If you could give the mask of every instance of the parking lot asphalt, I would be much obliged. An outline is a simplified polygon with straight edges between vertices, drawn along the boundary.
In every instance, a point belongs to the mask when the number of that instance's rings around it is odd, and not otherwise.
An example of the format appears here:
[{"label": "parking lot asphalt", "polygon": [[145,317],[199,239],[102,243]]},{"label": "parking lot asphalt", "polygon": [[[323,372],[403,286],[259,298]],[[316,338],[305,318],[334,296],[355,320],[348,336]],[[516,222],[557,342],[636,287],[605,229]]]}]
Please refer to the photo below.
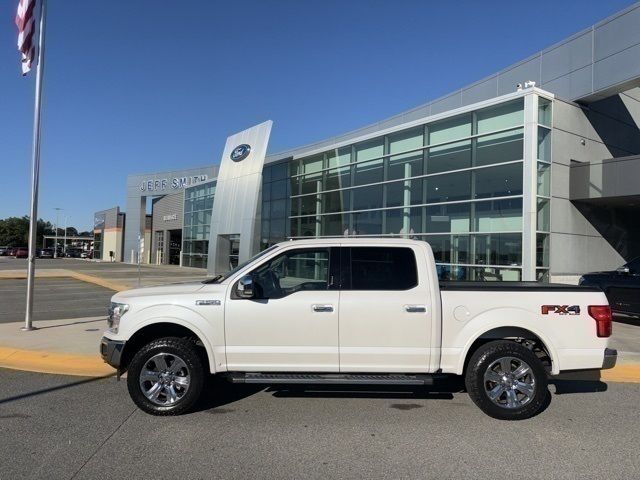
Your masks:
[{"label": "parking lot asphalt", "polygon": [[[36,259],[36,272],[57,269],[70,270],[81,274],[93,276],[116,283],[125,285],[129,288],[137,288],[139,279],[141,286],[193,281],[200,281],[206,278],[206,270],[172,265],[141,265],[139,270],[137,265],[117,262],[100,262],[69,258],[62,258],[58,259]],[[27,265],[27,259],[17,259],[10,257],[0,257],[0,275],[13,271],[26,273]]]},{"label": "parking lot asphalt", "polygon": [[[116,292],[103,287],[71,278],[36,278],[34,284],[34,321],[101,316],[106,316],[110,298]],[[0,323],[18,322],[24,320],[26,304],[26,279],[0,279]]]},{"label": "parking lot asphalt", "polygon": [[198,412],[179,417],[152,417],[136,409],[128,396],[125,383],[112,378],[87,380],[71,377],[0,370],[3,392],[0,398],[0,478],[92,479],[97,478],[218,478],[222,479],[381,478],[459,479],[464,478],[638,478],[637,434],[640,424],[637,406],[640,385],[566,382],[550,389],[553,393],[547,409],[535,418],[519,422],[498,421],[485,416],[455,384],[440,389],[408,391],[389,388],[312,390],[280,388],[270,390],[212,380]]}]

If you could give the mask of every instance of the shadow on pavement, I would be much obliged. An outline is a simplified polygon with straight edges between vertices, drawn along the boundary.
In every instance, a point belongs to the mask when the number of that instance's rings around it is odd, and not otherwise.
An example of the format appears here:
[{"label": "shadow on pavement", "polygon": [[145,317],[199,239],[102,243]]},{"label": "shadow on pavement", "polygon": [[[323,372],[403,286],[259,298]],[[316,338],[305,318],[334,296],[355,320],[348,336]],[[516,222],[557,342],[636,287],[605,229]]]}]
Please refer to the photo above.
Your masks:
[{"label": "shadow on pavement", "polygon": [[105,317],[101,317],[96,319],[90,320],[83,320],[60,324],[37,327],[37,330],[41,330],[45,329],[62,327],[75,325],[91,323],[100,322],[105,322],[106,314]]},{"label": "shadow on pavement", "polygon": [[[223,407],[263,391],[270,393],[277,398],[323,398],[332,399],[347,398],[415,400],[453,400],[453,393],[466,392],[462,376],[439,380],[434,386],[417,387],[373,385],[265,385],[233,384],[224,379],[212,376],[208,379],[200,401],[195,411],[210,411],[210,413],[225,413],[231,411]],[[607,390],[607,384],[601,381],[599,371],[586,371],[565,374],[549,378],[549,385],[555,386],[555,395],[596,392],[603,392]],[[407,410],[421,407],[417,404],[395,404],[390,407],[400,410]],[[552,394],[550,390],[543,407],[538,414],[546,410],[552,401]]]},{"label": "shadow on pavement", "polygon": [[265,386],[260,385],[232,384],[225,379],[217,377],[212,375],[206,380],[201,397],[193,412],[216,409],[251,396],[265,389]]},{"label": "shadow on pavement", "polygon": [[[274,397],[285,398],[355,398],[408,399],[430,399],[453,400],[453,393],[464,391],[463,379],[455,378],[439,381],[436,385],[425,387],[387,386],[381,385],[300,385],[269,385],[233,384],[224,379],[212,376],[207,382],[200,401],[195,411],[210,410],[225,406],[263,391],[271,393]],[[396,407],[401,410],[405,408],[403,405]]]},{"label": "shadow on pavement", "polygon": [[73,382],[33,391],[10,397],[0,398],[0,405],[16,401],[35,396],[42,395],[61,390],[106,379],[115,376],[115,373],[99,377],[91,378],[87,378]]},{"label": "shadow on pavement", "polygon": [[608,389],[607,384],[601,381],[601,375],[600,370],[572,372],[562,374],[549,379],[549,384],[555,386],[555,395],[578,393],[588,393],[603,392]]}]

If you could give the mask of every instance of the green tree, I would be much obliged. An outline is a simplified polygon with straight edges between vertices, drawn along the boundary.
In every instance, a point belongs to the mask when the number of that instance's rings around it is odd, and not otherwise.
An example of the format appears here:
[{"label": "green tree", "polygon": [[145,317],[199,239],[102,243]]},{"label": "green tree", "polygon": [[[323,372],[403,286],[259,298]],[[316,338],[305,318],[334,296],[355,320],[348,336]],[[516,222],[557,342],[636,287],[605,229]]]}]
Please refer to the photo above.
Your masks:
[{"label": "green tree", "polygon": [[[22,217],[11,217],[0,220],[0,246],[19,247],[28,245],[29,223],[29,216]],[[42,247],[42,240],[44,235],[52,234],[54,230],[50,222],[39,219],[37,223],[37,232],[36,245]]]},{"label": "green tree", "polygon": [[27,245],[29,222],[28,217],[10,217],[0,221],[0,245],[12,247],[23,246]]}]

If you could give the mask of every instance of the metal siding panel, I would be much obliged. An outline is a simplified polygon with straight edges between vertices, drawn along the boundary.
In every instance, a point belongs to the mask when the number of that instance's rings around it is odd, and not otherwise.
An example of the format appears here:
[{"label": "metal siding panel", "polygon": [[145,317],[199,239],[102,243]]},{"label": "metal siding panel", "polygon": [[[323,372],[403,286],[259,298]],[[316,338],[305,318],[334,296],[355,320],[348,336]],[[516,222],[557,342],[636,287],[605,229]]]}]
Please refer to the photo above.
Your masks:
[{"label": "metal siding panel", "polygon": [[502,95],[516,91],[516,84],[528,81],[535,81],[538,86],[540,83],[540,57],[538,56],[520,64],[509,70],[498,73],[498,88],[497,95]]},{"label": "metal siding panel", "polygon": [[[227,138],[220,165],[213,206],[207,268],[209,273],[220,273],[218,249],[218,241],[220,236],[227,235],[240,234],[240,263],[246,260],[253,254],[254,231],[258,209],[259,194],[262,180],[262,172],[268,142],[272,125],[272,121],[268,121],[238,133]],[[247,144],[251,146],[251,153],[244,159],[237,162],[230,158],[232,150],[240,144]]]},{"label": "metal siding panel", "polygon": [[404,121],[409,122],[422,118],[427,117],[431,114],[430,104],[415,109],[405,113],[404,116]]},{"label": "metal siding panel", "polygon": [[627,12],[617,17],[610,21],[595,27],[594,52],[594,58],[596,62],[632,46],[640,43],[640,5],[634,9]]},{"label": "metal siding panel", "polygon": [[446,97],[440,99],[436,101],[431,104],[431,114],[433,115],[457,108],[461,107],[461,97],[459,91],[455,93]]},{"label": "metal siding panel", "polygon": [[464,106],[495,97],[497,90],[497,75],[480,83],[475,84],[468,88],[463,89],[461,92],[461,105]]},{"label": "metal siding panel", "polygon": [[[154,203],[152,222],[152,227],[154,231],[161,230],[165,230],[182,229],[183,225],[183,217],[182,213],[183,209],[184,192],[165,196],[161,198]],[[177,219],[167,221],[163,220],[163,216],[170,216],[175,214]]]},{"label": "metal siding panel", "polygon": [[588,32],[556,48],[549,51],[545,51],[542,55],[542,76],[541,81],[545,83],[591,64],[592,56],[592,32]]},{"label": "metal siding panel", "polygon": [[[640,43],[638,45],[596,62],[594,66],[594,90],[596,91],[623,82],[632,78],[640,76]],[[640,32],[640,26],[637,31]]]},{"label": "metal siding panel", "polygon": [[575,98],[587,95],[592,92],[592,65],[588,65],[582,68],[543,84],[541,88],[550,92],[562,98]]}]

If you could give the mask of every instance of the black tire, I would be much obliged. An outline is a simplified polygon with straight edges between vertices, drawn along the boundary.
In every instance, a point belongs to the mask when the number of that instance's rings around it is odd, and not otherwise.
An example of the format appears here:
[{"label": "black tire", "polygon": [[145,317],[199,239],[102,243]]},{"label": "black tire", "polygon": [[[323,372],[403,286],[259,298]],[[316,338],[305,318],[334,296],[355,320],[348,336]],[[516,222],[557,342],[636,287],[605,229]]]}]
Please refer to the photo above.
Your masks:
[{"label": "black tire", "polygon": [[[205,375],[203,363],[196,346],[192,340],[185,338],[167,337],[155,340],[145,345],[135,354],[128,367],[127,380],[127,385],[131,398],[140,409],[150,414],[159,416],[178,415],[188,412],[197,402],[202,392]],[[149,366],[153,366],[153,371],[159,367],[155,367],[154,357],[158,358],[161,354],[166,364],[169,377],[161,380],[167,382],[167,386],[161,385],[162,392],[155,402],[146,396],[143,390],[143,386],[140,382],[142,371],[150,371]],[[175,377],[189,379],[187,389],[179,383],[172,383]],[[179,373],[171,377],[171,367],[180,365]],[[172,388],[172,393],[178,397],[171,403],[167,388]],[[155,380],[143,381],[143,385],[149,385],[149,391],[154,385]]]},{"label": "black tire", "polygon": [[[549,394],[547,374],[542,363],[532,351],[516,342],[505,340],[499,340],[487,343],[478,348],[471,357],[466,369],[465,380],[466,388],[473,402],[485,413],[494,418],[504,420],[522,420],[534,416],[544,409]],[[529,373],[522,377],[522,382],[511,377],[503,376],[501,360],[510,365],[507,369],[527,364]],[[533,391],[530,396],[520,391],[518,385],[524,387],[533,385]],[[486,378],[494,378],[494,374],[506,380],[495,382]],[[498,396],[494,401],[490,397],[490,391]],[[511,386],[514,382],[519,382],[516,387]],[[513,373],[517,375],[517,367]]]}]

